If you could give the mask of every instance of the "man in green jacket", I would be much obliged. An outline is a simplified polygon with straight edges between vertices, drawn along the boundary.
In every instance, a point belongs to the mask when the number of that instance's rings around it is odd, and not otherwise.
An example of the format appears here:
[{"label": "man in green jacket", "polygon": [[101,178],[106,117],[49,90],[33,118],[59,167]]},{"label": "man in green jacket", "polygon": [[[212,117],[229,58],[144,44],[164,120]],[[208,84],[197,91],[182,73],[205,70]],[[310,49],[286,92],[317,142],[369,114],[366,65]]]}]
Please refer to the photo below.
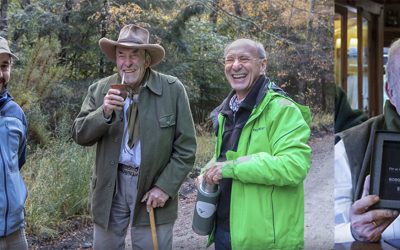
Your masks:
[{"label": "man in green jacket", "polygon": [[[149,32],[144,28],[134,25],[127,25],[121,29],[118,40],[114,41],[103,37],[99,42],[100,48],[110,60],[116,63],[118,73],[102,79],[91,85],[78,115],[73,124],[72,137],[78,144],[86,146],[97,144],[96,159],[92,183],[92,211],[94,223],[94,249],[124,249],[125,237],[128,225],[131,224],[132,243],[133,249],[153,249],[148,211],[154,208],[158,242],[160,249],[172,249],[172,229],[177,216],[178,190],[194,163],[196,147],[195,132],[187,95],[182,84],[177,78],[159,73],[150,68],[162,60],[165,53],[163,48],[156,44],[149,44]],[[110,85],[123,82],[127,89],[120,91]]]},{"label": "man in green jacket", "polygon": [[310,134],[310,114],[309,109],[297,104],[288,97],[265,76],[267,56],[262,44],[248,39],[239,39],[228,45],[224,52],[225,75],[233,90],[218,108],[218,128],[215,154],[204,173],[203,178],[209,183],[219,184],[221,191],[217,208],[215,228],[210,238],[210,243],[214,240],[216,249],[302,249],[304,242],[304,198],[303,183],[310,166],[311,149],[307,144]]}]

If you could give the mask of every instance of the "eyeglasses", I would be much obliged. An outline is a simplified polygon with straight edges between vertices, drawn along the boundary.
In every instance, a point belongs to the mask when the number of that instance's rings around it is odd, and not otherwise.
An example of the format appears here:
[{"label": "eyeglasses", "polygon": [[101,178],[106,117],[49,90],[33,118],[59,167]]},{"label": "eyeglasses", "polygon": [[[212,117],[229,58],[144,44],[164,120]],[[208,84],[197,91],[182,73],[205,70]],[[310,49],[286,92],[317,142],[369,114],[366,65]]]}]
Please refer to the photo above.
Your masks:
[{"label": "eyeglasses", "polygon": [[232,65],[237,60],[239,64],[245,64],[253,60],[258,60],[262,58],[251,58],[247,56],[240,56],[238,57],[228,57],[223,59],[222,61],[225,66]]}]

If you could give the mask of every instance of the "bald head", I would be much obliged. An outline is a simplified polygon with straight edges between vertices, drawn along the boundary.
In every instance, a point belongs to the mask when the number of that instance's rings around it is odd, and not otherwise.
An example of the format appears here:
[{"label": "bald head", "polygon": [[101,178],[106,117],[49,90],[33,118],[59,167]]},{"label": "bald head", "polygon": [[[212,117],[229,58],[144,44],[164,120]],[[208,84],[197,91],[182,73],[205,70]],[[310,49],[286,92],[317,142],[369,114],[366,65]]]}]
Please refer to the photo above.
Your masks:
[{"label": "bald head", "polygon": [[262,44],[253,40],[249,39],[241,38],[243,39],[238,39],[234,41],[225,47],[224,53],[224,57],[226,57],[228,51],[233,48],[242,46],[246,46],[250,48],[248,49],[254,49],[254,53],[255,51],[259,57],[259,58],[263,59],[267,59],[268,54],[266,52]]}]

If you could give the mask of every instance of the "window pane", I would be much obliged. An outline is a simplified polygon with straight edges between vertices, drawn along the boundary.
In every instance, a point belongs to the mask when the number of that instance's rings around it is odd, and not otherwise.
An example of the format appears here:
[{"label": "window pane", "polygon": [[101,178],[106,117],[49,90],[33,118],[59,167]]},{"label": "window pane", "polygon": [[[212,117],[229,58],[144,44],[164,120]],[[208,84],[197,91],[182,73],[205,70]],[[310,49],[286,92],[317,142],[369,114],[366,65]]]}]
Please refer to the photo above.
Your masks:
[{"label": "window pane", "polygon": [[357,38],[357,14],[349,11],[348,14],[347,33],[348,31],[347,38],[347,42],[348,46],[347,51],[348,61],[348,65],[347,74],[348,72],[347,81],[347,93],[350,105],[354,109],[358,109],[358,78],[357,80],[358,74],[357,70],[358,64],[357,47],[358,43]]},{"label": "window pane", "polygon": [[362,73],[362,84],[363,82],[362,89],[362,97],[363,95],[362,107],[360,107],[360,109],[362,108],[363,110],[368,111],[368,80],[369,76],[368,53],[368,20],[364,18],[363,17],[362,24],[363,47],[362,54],[362,66],[363,64]]},{"label": "window pane", "polygon": [[342,73],[340,69],[341,59],[341,34],[342,34],[341,30],[342,16],[339,14],[335,14],[334,19],[334,65],[335,65],[334,69],[335,77],[335,84],[341,86],[341,83]]}]

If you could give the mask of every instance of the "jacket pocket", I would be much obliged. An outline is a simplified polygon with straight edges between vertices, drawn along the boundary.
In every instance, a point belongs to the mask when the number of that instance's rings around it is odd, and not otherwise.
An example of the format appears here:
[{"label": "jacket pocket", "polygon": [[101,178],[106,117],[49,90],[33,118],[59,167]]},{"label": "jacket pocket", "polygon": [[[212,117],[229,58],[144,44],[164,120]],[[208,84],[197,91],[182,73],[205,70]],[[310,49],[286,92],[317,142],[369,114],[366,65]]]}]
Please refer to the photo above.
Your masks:
[{"label": "jacket pocket", "polygon": [[[23,212],[24,206],[27,196],[27,190],[22,177],[18,171],[14,173],[10,173],[8,177],[7,184],[7,194],[9,215],[9,220],[16,224],[23,222]],[[11,222],[8,226],[12,226]]]},{"label": "jacket pocket", "polygon": [[164,115],[159,118],[159,123],[161,128],[165,128],[173,126],[176,124],[176,118],[175,114],[167,114],[169,115]]}]

